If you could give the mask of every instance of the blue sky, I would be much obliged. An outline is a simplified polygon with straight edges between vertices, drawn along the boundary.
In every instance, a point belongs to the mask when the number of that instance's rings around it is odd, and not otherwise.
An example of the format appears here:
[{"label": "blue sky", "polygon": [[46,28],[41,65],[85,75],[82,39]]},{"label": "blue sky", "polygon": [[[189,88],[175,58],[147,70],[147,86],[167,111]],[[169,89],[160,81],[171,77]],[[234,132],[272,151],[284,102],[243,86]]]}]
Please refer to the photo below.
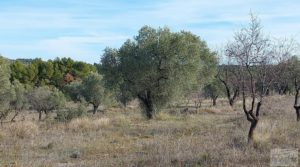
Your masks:
[{"label": "blue sky", "polygon": [[45,60],[52,59],[56,57],[70,57],[76,60],[82,60],[90,63],[99,62],[101,54],[106,46],[113,47],[120,47],[123,42],[128,38],[132,38],[143,25],[149,25],[156,28],[160,26],[168,26],[174,31],[187,30],[196,34],[206,41],[211,49],[226,43],[229,39],[230,40],[234,32],[243,25],[248,23],[250,9],[260,17],[265,33],[277,37],[292,37],[299,42],[300,40],[300,0],[294,0],[196,0],[153,0],[149,1],[127,0],[50,0],[0,0],[0,54],[9,58],[32,58],[39,57]]}]

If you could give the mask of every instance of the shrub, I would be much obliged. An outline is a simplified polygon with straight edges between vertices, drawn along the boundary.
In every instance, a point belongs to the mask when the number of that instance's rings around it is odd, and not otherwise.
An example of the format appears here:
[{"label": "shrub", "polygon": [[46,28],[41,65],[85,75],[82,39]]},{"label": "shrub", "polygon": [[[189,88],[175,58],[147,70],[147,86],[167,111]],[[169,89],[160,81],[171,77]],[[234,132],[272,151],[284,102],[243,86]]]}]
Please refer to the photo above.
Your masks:
[{"label": "shrub", "polygon": [[44,86],[46,87],[42,87],[34,88],[28,95],[28,99],[31,106],[34,110],[38,111],[39,115],[39,120],[41,120],[42,116],[42,112],[46,112],[45,113],[47,116],[50,111],[57,110],[63,108],[64,108],[66,101],[64,94],[57,89],[52,89],[48,87]]},{"label": "shrub", "polygon": [[76,108],[68,108],[60,110],[57,111],[57,114],[56,119],[59,121],[66,122],[64,121],[69,121],[75,118],[79,118],[84,116],[87,115],[87,111],[85,107],[82,105],[80,105]]}]

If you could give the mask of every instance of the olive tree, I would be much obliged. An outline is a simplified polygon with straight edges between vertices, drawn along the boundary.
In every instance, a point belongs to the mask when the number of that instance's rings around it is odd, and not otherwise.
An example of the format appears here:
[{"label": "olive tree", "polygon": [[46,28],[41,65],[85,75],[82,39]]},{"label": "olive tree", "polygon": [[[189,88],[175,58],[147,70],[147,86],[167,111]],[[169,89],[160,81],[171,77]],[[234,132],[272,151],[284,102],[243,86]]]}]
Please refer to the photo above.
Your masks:
[{"label": "olive tree", "polygon": [[26,96],[27,95],[27,91],[24,86],[25,85],[21,84],[18,80],[14,80],[16,81],[13,81],[12,88],[13,97],[10,102],[10,110],[16,111],[15,112],[15,113],[11,120],[13,122],[14,120],[20,112],[28,107],[28,100]]},{"label": "olive tree", "polygon": [[104,88],[104,84],[102,78],[102,76],[96,73],[92,73],[83,79],[82,83],[81,94],[85,99],[87,102],[93,105],[93,113],[94,115],[97,111],[100,104],[107,103],[107,102],[109,99],[110,95],[108,91]]},{"label": "olive tree", "polygon": [[32,109],[36,110],[39,114],[39,120],[41,120],[42,116],[42,112],[44,112],[48,117],[48,113],[51,111],[64,107],[66,100],[64,94],[57,89],[56,88],[52,89],[46,86],[42,87],[35,88],[28,93],[28,99]]},{"label": "olive tree", "polygon": [[80,81],[74,81],[69,84],[64,86],[64,92],[72,101],[76,102],[80,102],[82,99],[82,82]]},{"label": "olive tree", "polygon": [[204,97],[207,98],[211,98],[213,106],[216,106],[217,105],[216,100],[217,102],[217,98],[221,96],[223,92],[222,91],[222,86],[220,81],[216,79],[214,79],[204,86],[203,91]]},{"label": "olive tree", "polygon": [[198,85],[199,81],[203,76],[198,76],[206,63],[206,59],[216,56],[207,47],[205,42],[203,41],[197,36],[189,32],[184,31],[178,32],[172,32],[167,28],[163,28],[155,29],[148,26],[144,26],[139,31],[138,35],[132,40],[128,40],[122,45],[120,49],[111,49],[107,48],[101,59],[102,67],[105,81],[110,81],[112,87],[116,87],[124,92],[123,95],[130,98],[126,99],[138,98],[145,114],[148,119],[152,118],[155,112],[159,111],[159,110],[177,97],[183,95],[187,91],[193,89]]},{"label": "olive tree", "polygon": [[10,71],[9,64],[8,60],[0,56],[0,120],[2,121],[7,115],[9,111],[9,103],[12,95],[11,91],[10,76]]},{"label": "olive tree", "polygon": [[101,60],[101,64],[98,65],[98,69],[99,73],[104,74],[103,77],[104,86],[111,91],[119,102],[125,106],[134,98],[128,88],[129,85],[125,84],[124,79],[122,76],[122,74],[120,66],[119,53],[118,49],[106,48],[103,55]]}]

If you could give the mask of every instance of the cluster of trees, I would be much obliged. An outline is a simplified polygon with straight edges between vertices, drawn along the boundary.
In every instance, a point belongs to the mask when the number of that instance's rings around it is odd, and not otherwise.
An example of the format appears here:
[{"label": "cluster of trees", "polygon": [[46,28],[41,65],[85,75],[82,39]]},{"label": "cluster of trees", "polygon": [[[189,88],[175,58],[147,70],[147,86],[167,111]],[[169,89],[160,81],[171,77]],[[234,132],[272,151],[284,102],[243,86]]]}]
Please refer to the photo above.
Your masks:
[{"label": "cluster of trees", "polygon": [[[39,59],[23,62],[18,60],[10,63],[6,60],[2,58],[5,66],[1,67],[3,75],[7,75],[3,78],[3,95],[0,97],[5,97],[4,93],[11,93],[11,99],[3,103],[7,104],[8,108],[1,108],[6,111],[11,110],[15,110],[17,115],[21,109],[29,107],[38,111],[40,120],[44,112],[47,116],[50,111],[63,108],[66,98],[78,102],[87,102],[93,106],[93,112],[95,113],[100,105],[106,104],[110,104],[116,101],[125,105],[133,99],[139,99],[143,110],[147,118],[152,119],[154,114],[173,101],[187,95],[196,89],[203,83],[212,78],[216,71],[217,63],[216,55],[208,49],[207,44],[197,36],[189,32],[184,31],[172,33],[168,28],[162,28],[156,29],[146,26],[141,28],[137,36],[132,40],[128,40],[118,49],[107,48],[102,56],[101,63],[95,66],[80,62],[76,62],[68,58],[50,60],[46,62]],[[95,72],[97,67],[99,73]]]},{"label": "cluster of trees", "polygon": [[[99,88],[104,88],[100,85],[98,86],[100,75],[96,74],[96,67],[87,63],[75,61],[69,58],[66,58],[44,61],[40,59],[28,60],[20,60],[12,61],[0,56],[0,59],[0,101],[0,118],[1,122],[6,118],[10,111],[16,112],[10,121],[14,121],[15,117],[23,110],[28,109],[35,109],[39,114],[39,119],[43,118],[41,113],[45,113],[47,117],[50,111],[63,109],[69,96],[66,92],[70,84],[82,82],[80,89],[84,99],[91,103],[95,103],[95,97],[99,94],[103,97],[103,93],[98,91]],[[91,85],[98,88],[94,88],[89,85]],[[97,83],[93,81],[97,79]],[[97,90],[90,90],[95,89]]]},{"label": "cluster of trees", "polygon": [[23,84],[33,87],[33,86],[37,87],[42,86],[54,86],[61,89],[67,84],[75,80],[81,79],[87,76],[91,72],[96,72],[96,67],[92,65],[79,61],[75,61],[70,58],[63,58],[61,59],[57,58],[54,60],[49,60],[46,62],[39,59],[35,59],[28,62],[23,60],[17,60],[11,63],[10,68],[11,66],[11,75],[10,79],[12,82],[16,80]]},{"label": "cluster of trees", "polygon": [[[205,87],[205,91],[212,99],[217,97],[223,93],[227,98],[230,106],[233,106],[238,97],[243,101],[243,109],[246,119],[251,123],[248,135],[248,140],[250,143],[253,139],[253,133],[259,121],[261,107],[263,104],[264,97],[275,93],[281,94],[294,93],[295,95],[294,107],[296,112],[298,122],[300,119],[298,96],[299,96],[300,60],[295,54],[298,47],[294,40],[282,39],[273,40],[264,35],[260,22],[257,17],[251,14],[251,19],[250,24],[234,34],[234,38],[233,41],[229,42],[221,52],[223,57],[227,59],[228,64],[219,66],[218,73],[215,80]],[[223,85],[224,91],[220,91],[220,84]]]},{"label": "cluster of trees", "polygon": [[253,139],[253,133],[259,121],[260,111],[264,97],[276,92],[279,94],[294,93],[295,97],[294,106],[298,120],[300,120],[300,106],[299,102],[300,80],[300,60],[294,53],[297,44],[292,40],[272,40],[263,33],[260,21],[252,14],[250,24],[234,34],[233,41],[229,42],[219,54],[227,60],[227,64],[219,65],[216,52],[212,52],[203,40],[190,32],[183,31],[179,32],[172,32],[167,28],[154,29],[148,26],[142,27],[133,39],[129,39],[119,48],[106,48],[99,65],[91,65],[81,62],[77,62],[67,58],[44,61],[37,59],[24,63],[17,61],[11,62],[1,57],[0,62],[0,119],[4,119],[9,111],[16,111],[15,117],[22,109],[29,107],[38,111],[40,120],[43,112],[48,115],[49,111],[63,109],[66,99],[76,102],[87,102],[93,106],[94,115],[100,106],[118,102],[125,105],[134,99],[139,99],[144,115],[149,119],[153,118],[154,114],[173,102],[188,96],[194,92],[201,92],[201,96],[212,99],[213,105],[216,105],[217,97],[226,96],[231,107],[239,97],[243,103],[243,109],[246,119],[251,123],[248,138],[250,143]]}]

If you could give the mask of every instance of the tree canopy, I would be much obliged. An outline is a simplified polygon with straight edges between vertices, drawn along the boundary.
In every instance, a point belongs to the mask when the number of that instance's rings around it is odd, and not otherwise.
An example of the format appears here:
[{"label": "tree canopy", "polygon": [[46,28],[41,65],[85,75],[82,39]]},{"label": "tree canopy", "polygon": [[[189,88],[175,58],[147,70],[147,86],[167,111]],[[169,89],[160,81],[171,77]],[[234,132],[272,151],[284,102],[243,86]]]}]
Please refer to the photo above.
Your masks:
[{"label": "tree canopy", "polygon": [[96,72],[96,68],[92,65],[79,61],[75,61],[70,58],[63,58],[61,59],[57,58],[54,60],[43,61],[40,59],[34,59],[29,62],[25,63],[19,60],[14,61],[11,65],[11,81],[17,80],[24,84],[31,86],[43,86],[47,85],[47,86],[51,85],[61,89],[64,86],[75,80],[80,80],[87,76],[92,72]]},{"label": "tree canopy", "polygon": [[106,48],[101,61],[102,71],[104,75],[104,80],[108,83],[107,85],[112,88],[117,88],[126,92],[125,97],[135,97],[139,99],[144,109],[145,113],[148,118],[152,118],[153,114],[175,98],[187,91],[198,86],[200,79],[205,76],[199,74],[209,60],[216,58],[215,57],[214,53],[210,52],[206,45],[206,43],[197,36],[189,32],[184,31],[178,32],[172,32],[167,28],[163,28],[155,29],[148,26],[144,26],[139,31],[138,35],[132,40],[128,40],[122,45],[120,49],[116,49]]},{"label": "tree canopy", "polygon": [[11,86],[9,78],[10,78],[10,71],[9,64],[8,60],[0,56],[0,119],[5,118],[8,112],[10,99],[12,95],[11,90]]},{"label": "tree canopy", "polygon": [[29,92],[28,97],[29,103],[32,109],[33,109],[39,112],[39,120],[41,120],[42,116],[42,112],[44,112],[47,116],[49,112],[50,111],[64,107],[66,100],[64,94],[57,89],[56,88],[52,89],[46,86],[44,86],[42,87],[34,88],[33,90]]}]

